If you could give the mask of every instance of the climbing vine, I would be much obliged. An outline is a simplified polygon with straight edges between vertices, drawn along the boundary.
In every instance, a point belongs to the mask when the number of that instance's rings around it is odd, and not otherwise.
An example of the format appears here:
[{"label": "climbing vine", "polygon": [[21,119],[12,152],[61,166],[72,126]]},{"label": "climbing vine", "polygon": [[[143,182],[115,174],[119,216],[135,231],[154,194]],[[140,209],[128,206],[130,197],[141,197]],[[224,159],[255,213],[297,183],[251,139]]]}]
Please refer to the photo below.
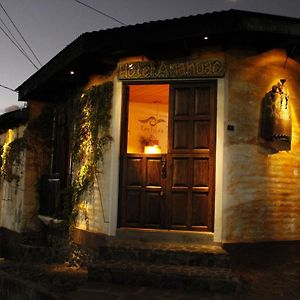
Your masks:
[{"label": "climbing vine", "polygon": [[[1,148],[1,161],[0,176],[4,179],[9,182],[16,181],[16,190],[17,190],[20,177],[20,167],[22,162],[21,157],[22,152],[28,149],[34,150],[35,149],[39,149],[39,151],[45,154],[49,154],[50,150],[51,136],[51,127],[53,115],[52,107],[46,106],[38,117],[34,118],[28,122],[22,137],[13,138],[14,133],[12,129],[7,130],[7,140]],[[39,162],[37,161],[34,163],[39,164]]]},{"label": "climbing vine", "polygon": [[88,191],[93,185],[96,173],[100,171],[98,162],[102,165],[105,151],[112,140],[110,133],[111,110],[112,104],[112,91],[113,85],[111,81],[98,86],[94,86],[80,94],[78,98],[73,100],[74,106],[74,124],[75,130],[73,138],[74,143],[72,153],[72,159],[75,164],[75,172],[72,184],[72,200],[71,227],[75,225],[76,218],[80,211],[84,214],[86,222],[88,226],[88,217],[86,207],[83,200],[81,198],[84,192]]},{"label": "climbing vine", "polygon": [[[1,155],[2,161],[0,172],[2,178],[9,182],[16,180],[16,183],[18,183],[20,179],[20,176],[18,171],[14,171],[13,167],[16,166],[14,167],[20,166],[21,162],[21,154],[25,149],[26,145],[25,144],[25,140],[22,136],[22,138],[17,138],[11,141],[11,140],[7,141],[2,147]],[[8,134],[10,134],[9,131]]]},{"label": "climbing vine", "polygon": [[[69,214],[69,231],[71,232],[75,225],[76,220],[79,213],[83,213],[87,226],[89,221],[84,193],[89,191],[93,186],[96,174],[102,171],[103,161],[105,152],[112,140],[110,133],[111,114],[113,85],[111,81],[101,85],[92,87],[79,93],[70,95],[68,100],[63,104],[73,108],[68,112],[73,123],[70,127],[74,129],[72,136],[73,147],[71,152],[74,172],[71,186],[61,191],[60,200],[65,202],[61,206],[65,211],[61,212],[61,216],[67,217]],[[39,169],[37,173],[40,176],[49,169],[44,164],[51,153],[52,143],[52,130],[55,104],[51,106],[45,106],[40,115],[28,122],[22,138],[12,139],[7,143],[0,147],[0,152],[2,160],[0,175],[7,180],[18,179],[18,174],[14,174],[12,166],[21,164],[20,153],[26,149],[29,149],[34,157],[39,158],[42,156],[42,161],[32,159]],[[40,180],[38,178],[37,187],[38,188]]]}]

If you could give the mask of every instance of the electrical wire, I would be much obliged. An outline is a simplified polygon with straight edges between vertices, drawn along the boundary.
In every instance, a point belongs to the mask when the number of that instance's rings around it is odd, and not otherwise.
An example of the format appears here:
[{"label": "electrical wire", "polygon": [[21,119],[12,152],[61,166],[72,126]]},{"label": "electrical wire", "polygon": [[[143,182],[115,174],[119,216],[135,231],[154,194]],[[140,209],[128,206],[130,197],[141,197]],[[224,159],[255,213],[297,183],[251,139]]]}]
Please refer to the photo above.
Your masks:
[{"label": "electrical wire", "polygon": [[14,36],[10,29],[9,28],[5,23],[3,19],[0,16],[0,21],[10,35],[10,36],[19,47],[20,49],[18,50],[22,50],[23,54],[26,55],[25,49],[22,46],[17,40]]},{"label": "electrical wire", "polygon": [[9,39],[18,49],[31,63],[37,70],[39,69],[35,64],[26,53],[23,52],[21,48],[19,48],[19,46],[15,42],[3,28],[0,24],[0,28],[2,31]]},{"label": "electrical wire", "polygon": [[18,33],[26,45],[37,61],[40,65],[41,67],[42,65],[42,64],[35,53],[34,52],[33,50],[28,43],[20,31],[12,19],[9,15],[4,7],[0,1],[0,6],[12,24],[15,29]]},{"label": "electrical wire", "polygon": [[102,11],[95,8],[89,5],[78,0],[72,0],[94,11],[112,20],[113,20],[118,23],[122,25],[129,25],[119,20],[114,17],[107,14]]},{"label": "electrical wire", "polygon": [[0,84],[0,88],[1,87],[5,89],[7,89],[16,93],[17,93],[19,92],[15,90],[4,85]]}]

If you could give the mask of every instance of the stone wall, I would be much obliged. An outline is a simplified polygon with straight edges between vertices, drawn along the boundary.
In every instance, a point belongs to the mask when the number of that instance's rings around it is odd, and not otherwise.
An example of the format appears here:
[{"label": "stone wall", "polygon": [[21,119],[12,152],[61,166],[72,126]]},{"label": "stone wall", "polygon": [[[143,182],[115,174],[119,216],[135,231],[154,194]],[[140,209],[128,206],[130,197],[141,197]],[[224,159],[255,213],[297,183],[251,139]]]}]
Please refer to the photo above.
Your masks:
[{"label": "stone wall", "polygon": [[[300,62],[287,57],[284,50],[274,50],[260,54],[229,51],[227,56],[228,96],[227,118],[229,124],[234,126],[234,131],[227,131],[224,146],[224,183],[223,216],[223,242],[231,242],[286,240],[295,240],[300,239],[300,132],[299,128],[300,114],[299,90],[300,86]],[[286,85],[289,89],[292,114],[292,136],[291,149],[287,151],[278,151],[269,143],[264,141],[260,136],[261,107],[264,96],[282,78],[286,79]]]}]

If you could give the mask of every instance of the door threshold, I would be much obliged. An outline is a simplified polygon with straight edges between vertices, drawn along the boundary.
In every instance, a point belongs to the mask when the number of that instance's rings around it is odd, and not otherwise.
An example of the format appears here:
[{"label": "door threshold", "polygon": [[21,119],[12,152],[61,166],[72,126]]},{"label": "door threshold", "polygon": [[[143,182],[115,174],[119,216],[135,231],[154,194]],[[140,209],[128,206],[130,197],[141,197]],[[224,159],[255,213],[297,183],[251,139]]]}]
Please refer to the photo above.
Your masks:
[{"label": "door threshold", "polygon": [[189,231],[177,230],[150,229],[138,228],[133,228],[123,227],[117,229],[116,234],[116,238],[126,241],[130,240],[142,242],[170,243],[189,244],[214,244],[214,233],[212,232]]}]

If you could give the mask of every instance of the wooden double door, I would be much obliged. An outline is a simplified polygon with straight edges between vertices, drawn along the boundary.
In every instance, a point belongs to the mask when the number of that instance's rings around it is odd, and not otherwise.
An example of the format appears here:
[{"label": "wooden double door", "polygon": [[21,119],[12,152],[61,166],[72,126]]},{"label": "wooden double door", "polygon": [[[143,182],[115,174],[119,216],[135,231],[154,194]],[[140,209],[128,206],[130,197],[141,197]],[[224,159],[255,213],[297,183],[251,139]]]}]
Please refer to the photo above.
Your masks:
[{"label": "wooden double door", "polygon": [[[180,83],[168,84],[168,114],[167,150],[157,154],[133,153],[128,150],[128,119],[130,118],[128,106],[124,113],[124,129],[121,166],[122,164],[120,185],[119,222],[119,227],[151,228],[206,231],[213,231],[215,156],[216,124],[216,85],[214,81],[189,84]],[[129,103],[130,94],[127,89],[127,103]],[[155,85],[147,87],[155,89]]]}]

